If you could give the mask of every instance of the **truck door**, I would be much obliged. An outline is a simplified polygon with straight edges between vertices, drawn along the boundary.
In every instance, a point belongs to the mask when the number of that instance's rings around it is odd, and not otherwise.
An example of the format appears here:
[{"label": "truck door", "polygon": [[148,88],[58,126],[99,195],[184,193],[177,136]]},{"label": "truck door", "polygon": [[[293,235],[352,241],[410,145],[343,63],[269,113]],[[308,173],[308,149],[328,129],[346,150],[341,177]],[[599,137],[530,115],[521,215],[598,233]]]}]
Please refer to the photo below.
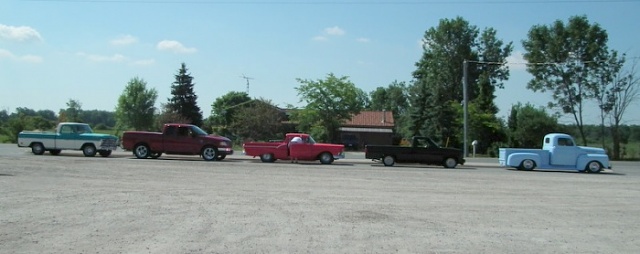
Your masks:
[{"label": "truck door", "polygon": [[58,149],[80,149],[80,144],[78,144],[79,134],[76,133],[76,130],[73,125],[62,125],[56,138],[55,147]]},{"label": "truck door", "polygon": [[188,154],[192,153],[191,149],[192,147],[192,142],[197,139],[192,136],[189,126],[179,126],[175,129],[175,133],[165,132],[164,141],[165,150],[169,153]]},{"label": "truck door", "polygon": [[302,137],[302,143],[292,143],[290,147],[289,146],[290,156],[292,158],[297,158],[300,160],[309,160],[314,159],[315,154],[314,153],[314,143],[307,137]]},{"label": "truck door", "polygon": [[414,146],[412,147],[411,156],[411,161],[422,163],[432,163],[439,162],[440,152],[436,144],[432,142],[426,138],[417,138],[414,142]]},{"label": "truck door", "polygon": [[551,148],[550,154],[551,158],[550,164],[560,166],[575,166],[577,158],[580,152],[580,148],[575,145],[571,139],[561,137],[557,139],[557,144]]}]

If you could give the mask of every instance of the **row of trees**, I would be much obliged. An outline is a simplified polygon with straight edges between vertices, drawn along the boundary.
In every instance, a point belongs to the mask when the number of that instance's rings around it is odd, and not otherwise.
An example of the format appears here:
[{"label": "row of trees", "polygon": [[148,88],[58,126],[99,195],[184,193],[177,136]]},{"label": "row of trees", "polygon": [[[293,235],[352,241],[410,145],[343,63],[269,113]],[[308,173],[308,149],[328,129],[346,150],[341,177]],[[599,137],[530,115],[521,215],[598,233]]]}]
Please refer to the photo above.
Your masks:
[{"label": "row of trees", "polygon": [[[479,29],[460,17],[441,20],[437,26],[426,30],[423,40],[423,53],[409,82],[395,81],[385,87],[379,87],[368,94],[360,89],[345,76],[340,77],[330,73],[325,78],[316,80],[296,79],[299,84],[296,88],[300,101],[306,104],[303,108],[295,109],[290,104],[284,109],[277,108],[269,99],[254,99],[241,92],[231,92],[216,99],[213,103],[210,118],[203,119],[194,90],[193,79],[183,62],[171,87],[171,96],[161,107],[158,113],[156,108],[157,90],[148,87],[143,79],[136,77],[130,80],[118,100],[115,113],[116,129],[158,130],[158,123],[167,122],[193,123],[210,131],[239,139],[269,139],[291,130],[310,132],[320,140],[338,142],[337,129],[347,120],[364,109],[392,111],[396,122],[395,134],[399,137],[425,135],[452,146],[462,146],[463,111],[465,102],[470,114],[468,125],[470,137],[479,141],[479,152],[485,152],[501,145],[528,147],[539,147],[539,138],[547,132],[561,130],[578,134],[583,145],[588,144],[583,115],[585,108],[594,104],[600,109],[600,140],[603,146],[608,132],[613,142],[613,158],[620,158],[620,144],[625,140],[620,128],[627,107],[638,98],[638,79],[635,72],[635,63],[628,67],[626,55],[608,48],[607,32],[597,24],[591,24],[585,16],[570,17],[567,23],[559,20],[550,25],[534,25],[522,43],[525,50],[524,58],[528,61],[527,70],[534,77],[526,85],[532,92],[551,92],[553,96],[549,107],[554,113],[526,104],[513,105],[508,119],[497,118],[498,109],[494,102],[496,89],[501,89],[509,76],[509,66],[505,64],[513,49],[513,43],[500,40],[494,28]],[[60,119],[74,119],[79,113],[79,103],[71,99],[65,112],[60,112]],[[557,121],[559,114],[570,114],[575,120],[574,129],[564,129]],[[462,84],[465,80],[470,85],[465,98]],[[609,119],[610,127],[604,123]]]}]

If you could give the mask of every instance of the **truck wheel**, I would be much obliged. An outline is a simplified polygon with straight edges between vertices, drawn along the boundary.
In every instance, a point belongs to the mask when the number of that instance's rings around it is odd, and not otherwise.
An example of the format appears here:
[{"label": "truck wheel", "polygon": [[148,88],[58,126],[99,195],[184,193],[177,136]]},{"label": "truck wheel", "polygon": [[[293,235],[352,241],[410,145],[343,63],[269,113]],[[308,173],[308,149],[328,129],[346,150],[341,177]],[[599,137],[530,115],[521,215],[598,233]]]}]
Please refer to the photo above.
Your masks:
[{"label": "truck wheel", "polygon": [[457,165],[457,160],[454,158],[448,157],[450,158],[445,158],[444,162],[443,164],[445,168],[455,168]]},{"label": "truck wheel", "polygon": [[34,143],[31,145],[32,153],[36,155],[40,155],[44,154],[45,150],[43,144],[39,143]]},{"label": "truck wheel", "polygon": [[334,160],[333,155],[327,152],[324,153],[322,153],[319,157],[319,161],[320,159],[321,164],[331,164]]},{"label": "truck wheel", "polygon": [[587,164],[586,171],[590,173],[598,173],[602,170],[602,166],[599,162],[595,161],[592,161]]},{"label": "truck wheel", "polygon": [[260,157],[261,161],[266,163],[270,163],[275,161],[273,154],[267,153],[268,154],[264,154],[260,155]]},{"label": "truck wheel", "polygon": [[112,151],[110,150],[102,150],[98,152],[102,157],[107,157],[111,155]]},{"label": "truck wheel", "polygon": [[133,152],[135,156],[139,159],[143,159],[148,157],[150,154],[149,147],[146,145],[143,144],[139,144],[135,146]]},{"label": "truck wheel", "polygon": [[91,144],[86,144],[88,145],[84,145],[82,149],[84,156],[89,157],[93,157],[95,156],[97,152],[95,146]]},{"label": "truck wheel", "polygon": [[62,152],[61,151],[60,149],[55,149],[51,150],[48,152],[52,155],[58,155]]},{"label": "truck wheel", "polygon": [[159,158],[162,154],[161,152],[152,152],[149,156],[150,158],[155,159]]},{"label": "truck wheel", "polygon": [[201,155],[204,160],[208,161],[212,161],[216,159],[218,155],[217,149],[211,146],[207,146],[202,149]]},{"label": "truck wheel", "polygon": [[529,159],[524,159],[526,160],[523,160],[518,168],[520,170],[530,171],[534,169],[536,166],[535,162],[533,160]]},{"label": "truck wheel", "polygon": [[390,155],[388,155],[383,158],[383,164],[386,166],[393,166],[395,163],[395,158],[392,156]]}]

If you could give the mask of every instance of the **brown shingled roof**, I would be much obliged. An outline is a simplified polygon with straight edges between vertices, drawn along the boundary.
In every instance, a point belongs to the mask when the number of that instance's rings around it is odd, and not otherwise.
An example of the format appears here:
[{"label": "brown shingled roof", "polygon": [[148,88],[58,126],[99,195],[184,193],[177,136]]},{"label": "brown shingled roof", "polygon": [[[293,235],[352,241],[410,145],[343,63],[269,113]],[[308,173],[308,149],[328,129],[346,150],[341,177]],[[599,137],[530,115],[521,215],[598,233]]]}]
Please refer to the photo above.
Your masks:
[{"label": "brown shingled roof", "polygon": [[360,114],[353,116],[351,120],[347,121],[343,126],[360,127],[394,127],[394,120],[393,115],[391,111],[361,111]]}]

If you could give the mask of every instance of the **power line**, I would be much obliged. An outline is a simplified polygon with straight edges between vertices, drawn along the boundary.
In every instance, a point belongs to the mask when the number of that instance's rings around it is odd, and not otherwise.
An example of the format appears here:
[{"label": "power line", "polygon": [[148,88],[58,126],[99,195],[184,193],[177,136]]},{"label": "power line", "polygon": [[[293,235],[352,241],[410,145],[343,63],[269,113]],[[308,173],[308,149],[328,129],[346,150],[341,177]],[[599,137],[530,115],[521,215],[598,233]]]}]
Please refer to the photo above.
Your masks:
[{"label": "power line", "polygon": [[212,0],[121,0],[22,0],[26,2],[65,2],[88,3],[132,3],[155,4],[200,4],[223,5],[264,5],[268,4],[273,5],[417,5],[440,4],[454,4],[458,5],[465,4],[551,4],[574,3],[627,3],[640,2],[640,0],[524,0],[520,1],[516,0],[484,0],[480,1],[470,0],[456,0],[452,1],[440,0],[412,1],[374,1],[370,0],[364,1],[290,1],[275,1],[271,0],[265,1],[250,0],[244,1]]},{"label": "power line", "polygon": [[[482,61],[476,60],[464,60],[470,63],[474,63],[492,65],[564,65],[571,62],[565,62],[567,61],[561,62],[507,62],[509,61],[501,62]],[[608,62],[608,60],[595,61],[591,60],[592,61],[578,61],[583,64],[600,63]],[[640,58],[640,57],[630,57],[627,59],[635,59]]]}]

